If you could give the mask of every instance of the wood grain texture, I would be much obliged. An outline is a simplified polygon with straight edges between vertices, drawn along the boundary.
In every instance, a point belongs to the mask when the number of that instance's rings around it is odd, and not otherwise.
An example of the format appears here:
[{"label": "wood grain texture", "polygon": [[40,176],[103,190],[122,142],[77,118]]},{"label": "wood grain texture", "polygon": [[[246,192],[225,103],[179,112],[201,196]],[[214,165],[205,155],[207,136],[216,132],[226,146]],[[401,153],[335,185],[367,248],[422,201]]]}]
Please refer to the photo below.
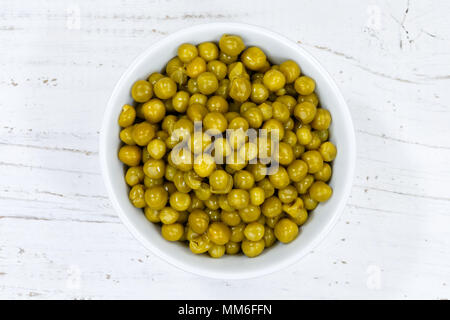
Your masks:
[{"label": "wood grain texture", "polygon": [[[450,21],[447,16],[450,6],[449,1],[356,1],[268,1],[177,1],[173,0],[105,1],[48,1],[0,0],[0,8],[0,287],[0,299],[49,299],[186,298],[186,292],[179,287],[189,287],[189,298],[339,298],[407,298],[450,299],[450,168]],[[98,137],[104,108],[115,83],[134,58],[155,41],[170,33],[191,25],[217,21],[234,21],[261,25],[285,35],[316,56],[337,81],[349,105],[356,129],[358,150],[356,175],[351,195],[342,218],[324,242],[303,260],[284,271],[257,279],[238,281],[212,280],[188,274],[165,263],[144,249],[123,226],[111,206],[102,182],[98,161]]]}]

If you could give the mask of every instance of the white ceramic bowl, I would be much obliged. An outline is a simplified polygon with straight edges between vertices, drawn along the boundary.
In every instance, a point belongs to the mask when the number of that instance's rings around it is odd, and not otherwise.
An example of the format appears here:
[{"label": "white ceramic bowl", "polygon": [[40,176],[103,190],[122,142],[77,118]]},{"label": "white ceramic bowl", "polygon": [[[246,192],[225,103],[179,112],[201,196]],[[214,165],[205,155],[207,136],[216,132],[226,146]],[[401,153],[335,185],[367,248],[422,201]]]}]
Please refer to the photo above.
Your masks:
[{"label": "white ceramic bowl", "polygon": [[[338,219],[344,207],[352,185],[356,154],[354,130],[350,114],[345,102],[336,84],[320,64],[297,44],[278,34],[256,26],[234,23],[214,23],[190,27],[172,34],[154,44],[136,59],[125,72],[115,87],[106,109],[100,136],[100,158],[103,177],[113,206],[126,226],[137,239],[156,255],[173,265],[190,272],[204,276],[223,279],[238,279],[255,277],[274,272],[294,263],[311,251],[327,234]],[[180,243],[174,243],[164,240],[160,233],[160,227],[147,221],[141,210],[133,207],[128,199],[128,188],[124,181],[124,168],[117,155],[120,144],[117,121],[122,105],[126,103],[132,103],[130,92],[133,83],[138,79],[146,79],[151,72],[160,71],[171,57],[175,56],[179,45],[186,42],[197,44],[206,41],[218,41],[220,36],[225,33],[240,35],[247,46],[254,45],[261,47],[273,63],[279,63],[287,59],[292,59],[300,65],[303,73],[312,77],[316,82],[316,89],[322,105],[332,113],[332,123],[330,129],[330,139],[337,146],[338,154],[333,164],[333,174],[330,184],[335,192],[329,201],[319,205],[303,227],[297,239],[288,245],[278,244],[264,252],[256,258],[250,259],[244,256],[225,256],[220,259],[212,259],[204,255],[195,255],[185,246]]]}]

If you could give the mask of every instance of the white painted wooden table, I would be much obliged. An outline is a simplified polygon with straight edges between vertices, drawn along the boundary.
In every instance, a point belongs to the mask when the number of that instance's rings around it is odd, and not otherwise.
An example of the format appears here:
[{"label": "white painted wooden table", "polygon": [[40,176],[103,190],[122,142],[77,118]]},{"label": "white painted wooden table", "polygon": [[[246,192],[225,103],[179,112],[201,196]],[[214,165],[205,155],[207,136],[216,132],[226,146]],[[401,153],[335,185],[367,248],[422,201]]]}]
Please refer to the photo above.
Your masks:
[{"label": "white painted wooden table", "polygon": [[[450,298],[450,20],[450,1],[333,1],[244,1],[240,0],[210,1],[141,0],[137,1],[50,1],[0,0],[0,299],[22,299],[202,298],[286,298],[290,299],[321,298],[416,298],[441,299]],[[118,78],[136,56],[155,41],[186,26],[216,21],[235,21],[263,25],[296,41],[318,58],[338,82],[348,103],[356,128],[358,151],[356,175],[351,197],[340,221],[323,243],[304,259],[286,270],[262,278],[243,281],[218,281],[195,276],[176,269],[145,250],[122,225],[110,204],[99,172],[98,141],[101,119],[106,102]]]}]

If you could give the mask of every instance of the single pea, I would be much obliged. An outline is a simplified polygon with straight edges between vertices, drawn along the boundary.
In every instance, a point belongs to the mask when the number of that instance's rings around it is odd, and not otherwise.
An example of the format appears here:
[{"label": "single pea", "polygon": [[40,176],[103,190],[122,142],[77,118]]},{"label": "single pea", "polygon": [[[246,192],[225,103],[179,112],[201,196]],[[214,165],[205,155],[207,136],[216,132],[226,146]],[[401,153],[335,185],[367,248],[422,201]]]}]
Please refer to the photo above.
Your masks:
[{"label": "single pea", "polygon": [[153,86],[158,80],[164,77],[165,76],[158,72],[153,72],[148,78],[148,82]]},{"label": "single pea", "polygon": [[199,199],[203,201],[206,200],[210,197],[212,193],[210,189],[210,186],[206,183],[202,183],[199,189],[194,190],[195,194]]},{"label": "single pea", "polygon": [[151,124],[147,122],[142,122],[135,125],[133,131],[132,130],[132,135],[133,141],[137,144],[141,146],[145,146],[154,138],[155,134],[154,128],[153,128]]},{"label": "single pea", "polygon": [[301,70],[298,64],[292,60],[288,60],[280,64],[280,70],[284,75],[286,79],[286,83],[292,83],[300,76]]},{"label": "single pea", "polygon": [[191,199],[190,195],[185,193],[179,192],[177,191],[170,196],[169,200],[171,207],[178,211],[184,211],[188,209],[191,203]]},{"label": "single pea", "polygon": [[263,252],[265,245],[265,244],[264,240],[255,241],[245,240],[241,243],[241,248],[243,252],[246,256],[251,258],[255,257],[259,255]]},{"label": "single pea", "polygon": [[192,170],[190,171],[184,172],[183,176],[186,183],[190,188],[195,190],[196,189],[200,188],[202,182],[202,178],[193,171]]},{"label": "single pea", "polygon": [[265,229],[263,224],[257,222],[253,222],[248,224],[244,230],[244,234],[247,240],[254,241],[258,241],[263,238]]},{"label": "single pea", "polygon": [[236,35],[229,35],[225,34],[220,38],[219,42],[219,46],[220,50],[224,52],[226,54],[232,56],[238,56],[245,48],[244,42],[243,42],[242,38]]},{"label": "single pea", "polygon": [[297,182],[294,184],[299,194],[306,194],[308,190],[311,186],[314,181],[314,176],[310,175],[307,175],[306,177],[299,182]]},{"label": "single pea", "polygon": [[294,182],[298,182],[302,180],[307,175],[308,171],[308,166],[306,162],[302,160],[295,160],[288,166],[287,170],[289,178]]},{"label": "single pea", "polygon": [[122,108],[121,113],[120,113],[118,122],[121,127],[127,127],[131,126],[134,122],[136,117],[136,110],[131,106],[127,104],[125,104]]},{"label": "single pea", "polygon": [[273,228],[267,227],[266,226],[263,239],[265,243],[265,247],[268,248],[272,246],[275,243],[276,239]]},{"label": "single pea", "polygon": [[305,150],[305,146],[301,145],[298,142],[293,148],[293,150],[295,158],[299,158],[304,152]]},{"label": "single pea", "polygon": [[223,222],[227,225],[231,227],[239,225],[241,223],[241,219],[237,211],[222,211],[221,216],[221,221]]},{"label": "single pea", "polygon": [[213,258],[218,258],[222,257],[225,253],[226,249],[225,245],[221,245],[213,244],[208,250],[208,254]]},{"label": "single pea", "polygon": [[206,106],[210,113],[211,112],[215,112],[226,113],[228,110],[228,106],[229,108],[228,102],[223,97],[216,95],[209,98],[206,103]]},{"label": "single pea", "polygon": [[[226,190],[229,185],[230,185],[231,181],[231,177],[226,171],[222,170],[217,170],[213,172],[212,172],[209,177],[209,183],[211,187],[211,190],[218,191]],[[230,205],[232,205],[231,202]]]},{"label": "single pea", "polygon": [[168,77],[164,77],[156,82],[153,89],[155,93],[156,96],[160,99],[167,99],[172,98],[175,94],[177,90],[177,86],[175,82],[170,78]]},{"label": "single pea", "polygon": [[300,144],[305,145],[309,144],[312,140],[313,136],[312,138],[311,130],[309,128],[305,127],[301,127],[297,129],[296,133],[298,141]]},{"label": "single pea", "polygon": [[151,222],[155,223],[159,223],[160,221],[159,214],[159,210],[152,209],[148,207],[145,207],[144,210],[145,217]]},{"label": "single pea", "polygon": [[171,224],[176,223],[179,217],[179,212],[174,209],[170,207],[166,207],[162,209],[159,214],[160,219],[163,224]]},{"label": "single pea", "polygon": [[261,210],[259,206],[255,206],[250,204],[243,208],[238,211],[241,218],[243,222],[248,223],[256,221],[260,218],[261,214]]},{"label": "single pea", "polygon": [[229,91],[229,96],[233,99],[239,102],[243,102],[247,100],[249,97],[251,93],[251,84],[250,82],[247,78],[239,77],[231,80]]},{"label": "single pea", "polygon": [[160,159],[150,159],[144,164],[143,169],[144,173],[150,178],[155,179],[159,179],[163,177],[164,177],[165,171],[165,164],[164,160]]},{"label": "single pea", "polygon": [[315,131],[317,134],[320,140],[323,142],[327,141],[329,137],[329,130],[327,129],[323,130],[317,130]]},{"label": "single pea", "polygon": [[237,189],[243,189],[247,190],[252,188],[255,182],[253,175],[248,171],[244,170],[239,170],[241,171],[237,171],[234,175],[234,187]]},{"label": "single pea", "polygon": [[223,79],[219,81],[219,87],[216,91],[215,94],[224,98],[224,99],[228,99],[229,97],[230,80],[228,79]]},{"label": "single pea", "polygon": [[203,121],[203,125],[205,130],[211,130],[214,134],[223,132],[227,129],[228,125],[227,121],[225,117],[222,113],[218,112],[210,112],[204,117]]},{"label": "single pea", "polygon": [[269,179],[271,183],[276,189],[280,189],[284,188],[289,185],[290,181],[289,176],[286,170],[283,166],[279,166],[279,167],[273,174],[269,175]]},{"label": "single pea", "polygon": [[187,85],[188,92],[191,94],[194,94],[199,92],[197,80],[194,78],[192,78],[188,80]]},{"label": "single pea", "polygon": [[282,211],[282,203],[278,197],[274,196],[267,198],[264,202],[261,208],[261,210],[264,215],[265,216],[270,218],[279,215]]},{"label": "single pea", "polygon": [[237,61],[238,57],[238,56],[229,55],[222,51],[220,51],[219,54],[219,60],[224,63],[228,65],[229,64],[233,63],[233,62]]},{"label": "single pea", "polygon": [[199,90],[202,94],[209,95],[216,91],[218,89],[219,85],[218,79],[216,77],[213,72],[202,72],[197,78],[197,82]]},{"label": "single pea", "polygon": [[319,100],[316,94],[314,92],[308,95],[299,95],[297,100],[299,104],[306,101],[311,103],[316,107],[318,106]]},{"label": "single pea", "polygon": [[220,208],[219,203],[218,197],[217,196],[213,194],[207,199],[203,201],[206,207],[212,210],[217,210]]},{"label": "single pea", "polygon": [[144,184],[146,188],[150,188],[150,187],[163,185],[164,181],[164,179],[163,178],[155,179],[149,177],[145,175],[144,178]]},{"label": "single pea", "polygon": [[164,117],[166,113],[166,108],[164,104],[161,100],[157,99],[152,99],[142,105],[142,111],[146,120],[151,123],[157,123],[164,119]]},{"label": "single pea", "polygon": [[[282,208],[284,212],[288,214],[289,216],[293,218],[297,218],[300,215],[304,205],[302,199],[298,197],[293,201],[292,202],[283,204]],[[297,190],[294,188],[295,189],[295,193],[297,194]]]},{"label": "single pea", "polygon": [[120,131],[119,138],[120,136],[121,141],[128,145],[134,145],[136,144],[134,140],[133,139],[133,132],[135,125],[130,125],[132,126],[127,127]]},{"label": "single pea", "polygon": [[309,102],[303,102],[296,105],[294,111],[294,116],[304,124],[307,124],[313,121],[317,111],[316,107],[311,103]]},{"label": "single pea", "polygon": [[203,118],[208,114],[208,110],[207,109],[204,105],[198,103],[194,103],[188,106],[186,114],[187,115],[189,119],[193,122],[199,121],[203,121]]},{"label": "single pea", "polygon": [[286,204],[289,203],[293,202],[297,197],[298,193],[296,188],[292,185],[290,185],[285,188],[278,190],[278,196],[281,202]]},{"label": "single pea", "polygon": [[263,103],[258,106],[258,108],[262,112],[263,118],[263,120],[266,121],[272,118],[272,106],[266,102]]},{"label": "single pea", "polygon": [[120,161],[129,166],[138,166],[141,160],[141,155],[142,151],[138,146],[134,146],[126,145],[120,148],[118,156],[120,160]]},{"label": "single pea", "polygon": [[184,91],[178,91],[174,96],[172,99],[172,103],[173,107],[177,112],[181,113],[185,113],[188,106],[189,106],[189,102],[190,96],[188,92]]},{"label": "single pea", "polygon": [[284,87],[286,81],[285,77],[283,73],[279,71],[274,69],[269,69],[264,75],[263,79],[263,83],[269,90],[273,92],[278,90]]},{"label": "single pea", "polygon": [[200,104],[204,106],[206,106],[206,105],[208,98],[207,96],[201,93],[196,93],[192,95],[189,100],[189,105],[196,104],[194,103]]},{"label": "single pea", "polygon": [[226,252],[228,255],[232,255],[237,254],[240,250],[240,243],[236,242],[235,242],[229,241],[231,242],[226,243],[225,248],[226,248]]},{"label": "single pea", "polygon": [[249,128],[249,124],[247,120],[243,117],[238,116],[233,119],[232,120],[228,125],[228,129],[236,130],[241,129],[245,132]]},{"label": "single pea", "polygon": [[262,68],[265,66],[267,59],[266,55],[264,53],[260,48],[256,47],[249,47],[242,53],[241,58],[242,61],[247,68],[254,71]]},{"label": "single pea", "polygon": [[218,222],[213,222],[209,227],[207,233],[210,240],[214,243],[220,245],[225,245],[230,239],[231,235],[231,231],[228,226],[227,227],[224,223]]},{"label": "single pea", "polygon": [[209,61],[207,65],[207,70],[215,75],[218,80],[223,80],[227,75],[228,69],[226,64],[218,60],[212,60],[214,61]]},{"label": "single pea", "polygon": [[249,164],[246,169],[248,171],[253,175],[255,182],[258,182],[262,180],[266,177],[267,173],[267,169],[265,165],[261,163],[256,163],[254,164]]},{"label": "single pea", "polygon": [[325,142],[320,146],[319,151],[324,161],[325,161],[329,162],[334,160],[336,156],[337,152],[337,150],[333,143],[332,143],[328,141],[326,142]]},{"label": "single pea", "polygon": [[255,187],[251,189],[250,189],[249,193],[250,197],[250,203],[255,206],[258,206],[264,203],[265,197],[264,189],[263,189],[260,187]]},{"label": "single pea", "polygon": [[267,130],[267,134],[268,132],[271,136],[275,136],[278,137],[278,140],[282,140],[284,137],[284,133],[285,131],[283,126],[281,122],[275,119],[270,119],[266,121],[265,121],[262,127],[262,129],[263,129]]},{"label": "single pea", "polygon": [[213,157],[205,153],[195,157],[193,167],[194,171],[201,177],[207,177],[211,175],[215,169],[216,165]]},{"label": "single pea", "polygon": [[295,218],[293,217],[291,217],[292,222],[293,221],[299,226],[303,225],[307,220],[308,218],[308,213],[306,209],[301,209],[300,208],[299,213]]},{"label": "single pea", "polygon": [[325,109],[321,108],[317,108],[317,111],[315,116],[311,124],[312,127],[317,130],[325,130],[329,128],[331,121],[331,115],[329,111]]},{"label": "single pea", "polygon": [[286,166],[290,164],[295,159],[294,156],[292,148],[290,145],[284,142],[280,142],[279,144],[278,157],[278,161],[281,165]]},{"label": "single pea", "polygon": [[231,206],[236,209],[243,209],[248,206],[249,200],[249,195],[248,191],[241,189],[233,189],[228,195],[228,201]]},{"label": "single pea", "polygon": [[204,234],[195,237],[191,239],[189,243],[189,247],[192,252],[196,254],[200,254],[204,253],[208,251],[212,245],[212,243],[206,234]]},{"label": "single pea", "polygon": [[239,225],[232,227],[231,228],[231,232],[230,241],[239,243],[240,242],[243,240],[244,240],[244,230],[247,224],[241,223]]},{"label": "single pea", "polygon": [[165,143],[161,140],[157,139],[154,139],[148,144],[147,149],[150,155],[153,159],[160,159],[165,155],[166,151],[166,147]]},{"label": "single pea", "polygon": [[256,129],[260,128],[263,122],[263,115],[261,111],[261,110],[256,107],[251,107],[243,113],[243,116],[247,121],[250,127]]},{"label": "single pea", "polygon": [[143,170],[141,166],[135,166],[128,168],[128,169],[125,176],[126,183],[131,187],[137,184],[142,182],[144,179],[144,175],[145,177]]},{"label": "single pea", "polygon": [[176,241],[180,240],[184,233],[184,228],[182,224],[178,223],[175,223],[171,224],[165,224],[161,227],[161,231],[163,238],[169,241]]},{"label": "single pea", "polygon": [[145,201],[148,207],[152,209],[159,210],[163,209],[166,205],[168,198],[168,194],[166,190],[161,186],[153,186],[155,187],[148,188],[145,192]]},{"label": "single pea", "polygon": [[206,61],[211,61],[217,59],[219,55],[219,50],[217,46],[217,45],[212,42],[205,42],[198,45],[198,52],[201,57]]},{"label": "single pea", "polygon": [[303,201],[304,205],[307,210],[313,210],[317,207],[318,203],[317,201],[312,198],[309,194],[303,194],[301,197]]},{"label": "single pea", "polygon": [[202,210],[194,210],[189,214],[188,221],[190,228],[195,232],[199,234],[200,234],[204,233],[207,229],[209,225],[209,216]]},{"label": "single pea", "polygon": [[[200,57],[195,57],[191,62],[187,64],[186,69],[186,74],[191,78],[196,78],[202,73],[206,71],[206,63],[204,59]],[[188,84],[189,86],[189,81]]]},{"label": "single pea", "polygon": [[305,161],[308,166],[308,172],[311,173],[315,173],[321,170],[323,166],[323,159],[321,155],[318,151],[314,150],[310,151],[308,151],[303,154],[302,155],[302,160]]},{"label": "single pea", "polygon": [[255,81],[252,85],[251,94],[250,99],[254,102],[259,104],[262,103],[268,99],[269,95],[269,90],[261,83],[255,83]]},{"label": "single pea", "polygon": [[315,82],[312,78],[305,76],[301,76],[295,80],[294,87],[298,94],[303,95],[308,95],[314,92],[315,88]]},{"label": "single pea", "polygon": [[332,193],[332,188],[322,181],[315,181],[310,188],[309,193],[311,198],[316,201],[319,202],[324,202],[328,200],[331,197]]},{"label": "single pea", "polygon": [[134,207],[140,208],[144,208],[146,203],[145,202],[145,198],[144,193],[145,195],[144,187],[142,184],[138,184],[134,186],[130,190],[129,194],[129,198]]},{"label": "single pea", "polygon": [[332,174],[332,170],[330,165],[328,163],[324,163],[324,164],[321,170],[315,173],[314,176],[315,180],[322,181],[326,182],[330,180]]},{"label": "single pea", "polygon": [[193,45],[188,43],[184,43],[178,47],[177,53],[180,60],[184,63],[188,63],[198,56],[198,52],[197,48]]},{"label": "single pea", "polygon": [[286,143],[293,148],[297,143],[298,139],[296,134],[291,130],[286,130],[285,128],[285,135],[282,141],[282,142]]},{"label": "single pea", "polygon": [[144,80],[137,80],[133,85],[131,92],[132,97],[136,102],[143,103],[147,101],[151,98],[153,94],[152,85],[148,82]]},{"label": "single pea", "polygon": [[298,230],[298,226],[292,221],[289,219],[285,218],[278,221],[279,222],[275,225],[274,232],[276,237],[279,241],[284,243],[288,243],[294,240],[297,236],[299,231]]}]

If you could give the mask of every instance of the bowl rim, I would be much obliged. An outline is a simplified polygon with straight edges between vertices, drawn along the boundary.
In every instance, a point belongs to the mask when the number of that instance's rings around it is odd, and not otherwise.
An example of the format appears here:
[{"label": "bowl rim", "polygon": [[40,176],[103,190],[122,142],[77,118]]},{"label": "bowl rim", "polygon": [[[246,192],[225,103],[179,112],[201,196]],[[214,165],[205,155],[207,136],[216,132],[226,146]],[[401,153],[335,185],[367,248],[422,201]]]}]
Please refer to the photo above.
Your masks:
[{"label": "bowl rim", "polygon": [[[131,234],[148,250],[168,263],[182,270],[198,275],[210,278],[234,280],[255,278],[281,270],[299,261],[307,255],[324,240],[331,230],[336,224],[342,213],[350,194],[354,178],[356,159],[356,140],[353,122],[348,106],[336,82],[315,57],[294,41],[278,33],[259,26],[245,23],[229,22],[221,22],[219,23],[205,23],[188,27],[170,34],[152,44],[134,59],[124,72],[115,85],[104,112],[100,133],[99,146],[99,155],[100,167],[105,187],[114,209]],[[109,165],[105,150],[108,144],[106,129],[112,124],[108,121],[114,111],[114,103],[117,99],[118,92],[137,65],[158,47],[170,42],[177,37],[190,34],[198,30],[202,30],[208,27],[241,29],[243,32],[250,31],[263,34],[297,51],[311,62],[312,67],[324,77],[342,108],[340,110],[345,121],[349,135],[348,146],[350,163],[348,163],[348,169],[342,197],[340,198],[332,217],[322,229],[309,243],[302,251],[287,258],[277,261],[270,265],[255,271],[248,272],[244,270],[239,273],[226,273],[201,267],[195,268],[165,252],[160,248],[147,241],[135,227],[119,203],[114,194],[112,181],[107,169]]]}]

